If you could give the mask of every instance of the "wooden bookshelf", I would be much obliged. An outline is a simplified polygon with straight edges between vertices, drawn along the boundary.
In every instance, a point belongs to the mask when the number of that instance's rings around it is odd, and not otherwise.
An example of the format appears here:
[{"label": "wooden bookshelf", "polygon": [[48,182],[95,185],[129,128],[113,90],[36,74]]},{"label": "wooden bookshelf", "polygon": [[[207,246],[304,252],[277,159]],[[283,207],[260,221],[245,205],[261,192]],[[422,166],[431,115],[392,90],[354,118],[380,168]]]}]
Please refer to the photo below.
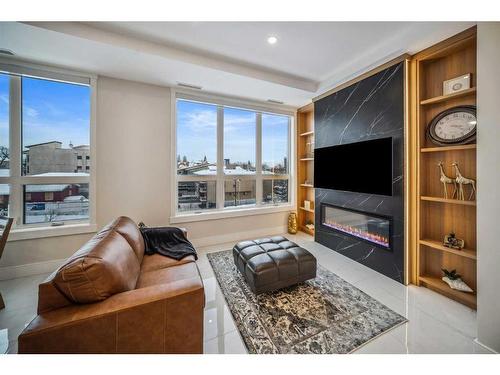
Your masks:
[{"label": "wooden bookshelf", "polygon": [[312,213],[314,213],[314,209],[308,209],[304,207],[299,207],[300,209],[301,210]]},{"label": "wooden bookshelf", "polygon": [[478,308],[477,307],[477,299],[475,293],[470,293],[458,291],[452,289],[440,278],[432,276],[420,276],[419,279],[420,283],[428,288],[446,296],[450,298],[458,301],[474,309]]},{"label": "wooden bookshelf", "polygon": [[[476,308],[477,281],[476,226],[476,200],[452,200],[452,187],[448,186],[448,198],[444,198],[438,163],[443,162],[446,175],[453,178],[455,174],[451,164],[457,161],[464,176],[476,179],[476,144],[445,146],[437,146],[428,139],[426,133],[427,126],[436,115],[445,110],[460,105],[476,105],[476,28],[474,27],[425,50],[413,56],[410,62],[411,118],[411,128],[415,129],[411,152],[413,159],[413,179],[415,186],[411,191],[411,199],[415,212],[410,237],[412,241],[410,257],[412,264],[411,280],[415,284],[426,287],[464,304],[472,308]],[[473,289],[475,293],[468,293],[452,290],[442,279],[442,268],[450,270],[456,269],[464,281]],[[449,95],[443,95],[443,81],[471,73],[471,89]],[[456,236],[465,240],[465,249],[458,250],[445,247],[442,243],[444,236],[451,232],[455,232]],[[468,198],[469,190],[465,192]]]},{"label": "wooden bookshelf", "polygon": [[427,99],[420,102],[420,105],[425,105],[439,103],[447,101],[454,98],[458,98],[471,95],[475,95],[476,93],[476,89],[477,88],[473,87],[459,92],[446,95],[442,95],[432,98]]},{"label": "wooden bookshelf", "polygon": [[[312,184],[314,180],[313,172],[314,164],[313,147],[314,149],[314,106],[312,103],[299,109],[297,115],[297,176],[299,183],[297,189],[297,200],[299,229],[307,234],[314,235],[314,231],[306,227],[306,224],[310,222],[314,224],[314,188]],[[311,209],[304,209],[304,203],[305,199],[311,202]]]},{"label": "wooden bookshelf", "polygon": [[310,135],[313,135],[314,134],[314,130],[310,130],[312,131],[308,131],[300,134],[301,137],[306,137]]},{"label": "wooden bookshelf", "polygon": [[469,144],[465,145],[449,146],[434,147],[430,147],[424,148],[420,150],[422,153],[431,152],[444,152],[449,151],[470,150],[475,150],[476,148],[476,144]]},{"label": "wooden bookshelf", "polygon": [[476,202],[474,201],[463,200],[451,199],[429,196],[422,196],[419,198],[423,201],[433,202],[444,203],[461,205],[470,206],[476,206]]},{"label": "wooden bookshelf", "polygon": [[427,246],[427,247],[435,250],[447,252],[455,255],[464,257],[476,260],[477,256],[476,251],[467,249],[468,248],[461,249],[459,250],[450,248],[445,246],[440,242],[432,240],[420,240],[420,245]]}]

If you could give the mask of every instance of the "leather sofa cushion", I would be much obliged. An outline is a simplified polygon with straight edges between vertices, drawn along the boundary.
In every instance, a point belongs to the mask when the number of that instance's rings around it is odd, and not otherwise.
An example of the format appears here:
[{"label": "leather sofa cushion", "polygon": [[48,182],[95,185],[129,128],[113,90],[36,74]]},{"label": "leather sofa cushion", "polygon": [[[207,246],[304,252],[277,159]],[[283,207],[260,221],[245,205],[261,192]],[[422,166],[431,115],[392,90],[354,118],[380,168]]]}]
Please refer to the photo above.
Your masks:
[{"label": "leather sofa cushion", "polygon": [[140,289],[157,285],[166,284],[171,282],[185,280],[195,278],[200,278],[199,272],[195,262],[189,262],[184,264],[173,267],[170,267],[141,273],[138,280],[137,284],[136,289]]},{"label": "leather sofa cushion", "polygon": [[194,256],[190,255],[185,257],[180,260],[176,260],[172,258],[158,254],[154,254],[150,255],[144,255],[141,266],[141,272],[147,272],[169,267],[181,265],[186,263],[195,262]]},{"label": "leather sofa cushion", "polygon": [[121,216],[116,219],[105,227],[102,231],[109,230],[114,230],[121,234],[125,238],[132,248],[138,259],[139,263],[142,262],[145,251],[145,243],[142,235],[140,231],[135,222],[131,219],[125,216]]},{"label": "leather sofa cushion", "polygon": [[77,252],[57,271],[53,281],[60,292],[73,303],[89,303],[101,301],[115,294],[131,290],[135,288],[140,271],[140,264],[135,252],[127,240],[120,233],[107,227],[96,235]]}]

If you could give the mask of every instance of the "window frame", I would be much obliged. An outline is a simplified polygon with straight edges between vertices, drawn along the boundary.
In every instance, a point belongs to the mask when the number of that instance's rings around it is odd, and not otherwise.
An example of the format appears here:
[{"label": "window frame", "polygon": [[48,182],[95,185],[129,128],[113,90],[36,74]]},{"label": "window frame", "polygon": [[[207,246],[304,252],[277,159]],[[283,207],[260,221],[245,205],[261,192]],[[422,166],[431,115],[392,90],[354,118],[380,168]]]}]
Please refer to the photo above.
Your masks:
[{"label": "window frame", "polygon": [[[89,176],[22,176],[22,76],[44,79],[58,82],[88,86],[90,91],[90,122],[89,126],[90,156],[95,167],[96,153],[97,76],[95,75],[23,62],[0,57],[0,73],[9,75],[9,144],[10,164],[9,169],[10,173],[8,177],[0,177],[0,184],[8,184],[10,188],[9,203],[9,216],[14,218],[13,226],[9,240],[17,240],[83,233],[95,232],[97,228],[96,221],[96,172],[95,168],[90,169]],[[24,185],[45,184],[67,184],[89,184],[89,218],[84,220],[58,221],[59,225],[56,226],[50,223],[25,224],[23,220],[24,212]]]},{"label": "window frame", "polygon": [[[295,198],[296,190],[295,170],[296,166],[295,159],[296,141],[294,136],[296,123],[296,109],[291,107],[270,105],[218,95],[195,92],[187,90],[172,89],[171,98],[171,207],[170,223],[177,223],[190,222],[279,212],[294,210],[296,206]],[[184,100],[215,105],[217,109],[217,175],[178,175],[177,170],[177,100]],[[256,112],[256,170],[254,175],[225,175],[222,166],[224,162],[224,116],[223,107],[231,107]],[[289,116],[288,167],[288,174],[282,174],[268,175],[262,174],[262,113],[273,115],[282,115]],[[178,202],[178,183],[182,181],[216,181],[216,208],[210,210],[183,212],[177,210]],[[256,204],[250,207],[246,206],[240,207],[224,207],[224,181],[237,177],[243,180],[256,180]],[[263,180],[273,180],[288,179],[289,200],[285,203],[263,203]]]}]

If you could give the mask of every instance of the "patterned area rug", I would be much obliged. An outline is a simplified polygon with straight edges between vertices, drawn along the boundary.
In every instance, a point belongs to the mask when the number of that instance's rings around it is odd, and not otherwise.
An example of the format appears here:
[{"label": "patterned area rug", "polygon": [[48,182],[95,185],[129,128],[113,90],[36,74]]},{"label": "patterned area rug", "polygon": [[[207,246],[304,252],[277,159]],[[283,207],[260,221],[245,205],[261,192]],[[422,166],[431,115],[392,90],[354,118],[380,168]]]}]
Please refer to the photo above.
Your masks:
[{"label": "patterned area rug", "polygon": [[381,334],[407,321],[406,319],[350,284],[335,274],[319,266],[316,279],[274,292],[255,296],[234,265],[232,250],[206,254],[207,255],[237,326],[249,352],[258,354],[275,353],[308,353],[321,354],[349,353]]}]

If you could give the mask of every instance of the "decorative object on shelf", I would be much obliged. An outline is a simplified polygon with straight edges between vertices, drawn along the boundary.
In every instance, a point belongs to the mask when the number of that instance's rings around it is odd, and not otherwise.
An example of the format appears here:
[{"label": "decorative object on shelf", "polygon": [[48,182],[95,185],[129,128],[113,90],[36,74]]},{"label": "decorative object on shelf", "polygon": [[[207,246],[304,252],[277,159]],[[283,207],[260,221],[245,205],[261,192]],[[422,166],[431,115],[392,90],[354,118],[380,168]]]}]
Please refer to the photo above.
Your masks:
[{"label": "decorative object on shelf", "polygon": [[427,137],[435,144],[443,146],[450,145],[467,144],[473,142],[476,138],[477,117],[476,116],[476,107],[471,105],[464,105],[451,108],[441,112],[430,122],[427,128]]},{"label": "decorative object on shelf", "polygon": [[314,141],[311,141],[306,143],[306,150],[308,157],[313,157],[314,155]]},{"label": "decorative object on shelf", "polygon": [[304,207],[306,210],[310,210],[311,208],[311,202],[307,200],[304,200]]},{"label": "decorative object on shelf", "polygon": [[440,181],[443,185],[444,190],[444,194],[443,194],[445,199],[448,199],[448,193],[447,184],[453,184],[454,188],[452,196],[452,199],[454,199],[456,194],[457,194],[457,187],[456,180],[447,176],[446,175],[443,168],[443,162],[439,160],[438,166],[440,170]]},{"label": "decorative object on shelf", "polygon": [[446,247],[458,250],[460,250],[464,248],[465,244],[464,240],[462,239],[457,238],[454,232],[450,233],[444,237],[443,245]]},{"label": "decorative object on shelf", "polygon": [[305,180],[304,184],[307,185],[311,185],[312,186],[313,185],[312,181],[309,180]]},{"label": "decorative object on shelf", "polygon": [[471,185],[471,191],[468,200],[474,200],[471,198],[475,197],[476,192],[475,185],[475,180],[473,179],[464,177],[461,173],[457,162],[455,162],[451,164],[455,168],[456,176],[455,180],[458,185],[458,199],[461,200],[465,200],[464,188],[463,185]]},{"label": "decorative object on shelf", "polygon": [[288,233],[292,234],[296,234],[298,230],[298,221],[296,212],[290,212],[288,218]]},{"label": "decorative object on shelf", "polygon": [[471,75],[469,72],[468,74],[458,77],[447,80],[443,82],[443,95],[447,95],[455,93],[469,89],[471,86]]},{"label": "decorative object on shelf", "polygon": [[313,222],[311,220],[307,220],[306,225],[305,224],[306,228],[307,228],[312,231],[314,231],[315,227]]},{"label": "decorative object on shelf", "polygon": [[474,291],[461,279],[461,275],[457,274],[455,269],[451,271],[445,270],[447,269],[442,269],[443,272],[445,276],[442,277],[442,280],[448,284],[450,288],[461,291],[471,293]]}]

